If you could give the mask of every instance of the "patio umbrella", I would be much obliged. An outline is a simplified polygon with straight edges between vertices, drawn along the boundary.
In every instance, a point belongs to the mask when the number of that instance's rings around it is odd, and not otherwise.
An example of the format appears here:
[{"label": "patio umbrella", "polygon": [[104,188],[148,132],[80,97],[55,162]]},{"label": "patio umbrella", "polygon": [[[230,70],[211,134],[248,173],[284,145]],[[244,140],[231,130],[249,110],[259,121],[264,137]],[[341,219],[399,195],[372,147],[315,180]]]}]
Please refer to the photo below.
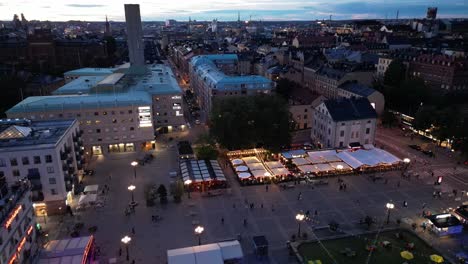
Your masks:
[{"label": "patio umbrella", "polygon": [[445,261],[444,260],[443,257],[435,254],[431,255],[430,254],[430,258],[433,262],[437,263],[441,263]]},{"label": "patio umbrella", "polygon": [[400,254],[402,258],[407,259],[405,260],[410,260],[414,258],[413,254],[411,252],[407,251],[402,251]]}]

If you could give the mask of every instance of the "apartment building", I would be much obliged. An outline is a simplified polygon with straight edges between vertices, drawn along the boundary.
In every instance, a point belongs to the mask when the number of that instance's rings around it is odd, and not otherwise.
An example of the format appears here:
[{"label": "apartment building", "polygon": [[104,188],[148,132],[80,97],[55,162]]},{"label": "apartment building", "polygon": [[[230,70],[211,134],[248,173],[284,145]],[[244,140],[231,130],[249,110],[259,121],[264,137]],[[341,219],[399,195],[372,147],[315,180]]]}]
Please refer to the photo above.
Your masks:
[{"label": "apartment building", "polygon": [[7,184],[3,176],[0,180],[0,200],[2,203],[1,210],[0,248],[0,264],[21,263],[32,263],[33,258],[38,252],[39,248],[36,239],[36,220],[35,220],[33,204],[30,198],[30,184],[26,181],[19,181],[11,185]]},{"label": "apartment building", "polygon": [[201,109],[200,113],[203,118],[207,118],[211,110],[212,102],[215,98],[219,98],[233,96],[247,96],[259,94],[269,94],[274,87],[274,83],[263,76],[253,75],[242,76],[232,75],[236,73],[238,66],[238,57],[234,54],[217,54],[215,55],[208,55],[196,56],[191,60],[189,70],[190,73],[191,87],[197,97]]},{"label": "apartment building", "polygon": [[371,105],[367,98],[341,98],[337,99],[330,99],[323,102],[314,108],[313,119],[313,128],[311,134],[312,141],[323,148],[345,148],[350,146],[370,144],[374,144],[376,128],[377,114],[375,110]]},{"label": "apartment building", "polygon": [[35,205],[37,212],[41,213],[43,210],[49,214],[64,213],[67,203],[71,201],[73,192],[80,180],[79,176],[82,169],[84,149],[77,120],[32,121],[25,119],[7,119],[0,121],[0,178],[4,178],[8,185],[12,186],[21,181],[28,180],[31,185],[31,198]]},{"label": "apartment building", "polygon": [[338,97],[345,98],[359,98],[363,97],[368,99],[372,106],[376,111],[378,115],[382,114],[384,110],[385,102],[384,95],[378,91],[374,89],[360,83],[356,81],[346,81],[338,87]]}]

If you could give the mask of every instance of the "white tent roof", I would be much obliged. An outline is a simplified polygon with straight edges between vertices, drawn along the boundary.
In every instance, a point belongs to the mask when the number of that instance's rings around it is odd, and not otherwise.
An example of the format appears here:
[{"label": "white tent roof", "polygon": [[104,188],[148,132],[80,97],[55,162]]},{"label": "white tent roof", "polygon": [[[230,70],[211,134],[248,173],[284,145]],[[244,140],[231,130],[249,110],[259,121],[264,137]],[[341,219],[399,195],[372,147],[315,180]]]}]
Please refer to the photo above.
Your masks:
[{"label": "white tent roof", "polygon": [[345,151],[344,151],[337,154],[341,159],[351,167],[354,169],[361,167],[363,164],[362,162],[357,159],[352,155],[351,156],[351,152]]},{"label": "white tent roof", "polygon": [[95,194],[89,194],[85,195],[81,195],[79,199],[79,205],[88,203],[93,202],[95,202],[97,198],[97,195]]},{"label": "white tent roof", "polygon": [[248,164],[251,163],[260,163],[260,160],[256,157],[246,157],[242,158],[243,161]]},{"label": "white tent roof", "polygon": [[202,264],[200,263],[207,264],[223,264],[224,262],[221,252],[220,247],[216,244],[205,244],[207,245],[202,245],[193,247],[194,249],[195,256],[196,260],[197,263]]},{"label": "white tent roof", "polygon": [[257,170],[251,171],[253,175],[253,176],[258,177],[268,177],[272,176],[271,174],[264,169],[260,169],[262,170]]},{"label": "white tent roof", "polygon": [[309,164],[310,162],[304,158],[295,158],[291,160],[293,161],[292,162],[297,166],[306,165],[304,164]]},{"label": "white tent roof", "polygon": [[242,259],[243,258],[243,254],[242,249],[240,243],[236,240],[232,241],[222,242],[218,243],[218,244],[221,249],[222,256],[224,260],[238,259]]},{"label": "white tent roof", "polygon": [[242,172],[238,174],[238,177],[242,179],[246,179],[251,177],[252,175],[248,172]]},{"label": "white tent roof", "polygon": [[85,193],[90,192],[97,192],[98,190],[98,185],[89,185],[85,187],[84,191]]},{"label": "white tent roof", "polygon": [[270,162],[265,162],[265,163],[270,169],[277,168],[284,168],[284,166],[280,163],[282,162],[276,161],[268,161]]},{"label": "white tent roof", "polygon": [[197,264],[197,263],[194,252],[193,247],[185,247],[187,248],[182,248],[170,250],[167,251],[168,259],[168,264]]},{"label": "white tent roof", "polygon": [[233,165],[239,165],[244,164],[244,161],[240,159],[234,159],[231,161]]},{"label": "white tent roof", "polygon": [[274,168],[270,170],[274,173],[274,175],[278,176],[281,175],[285,175],[289,174],[289,171],[285,168]]},{"label": "white tent roof", "polygon": [[254,170],[260,170],[265,169],[265,168],[262,163],[250,163],[246,165],[248,166],[248,167],[251,171]]},{"label": "white tent roof", "polygon": [[323,171],[330,171],[334,170],[334,168],[328,164],[326,163],[322,164],[317,164],[314,166],[318,168],[318,171],[322,172]]},{"label": "white tent roof", "polygon": [[237,168],[236,166],[236,171],[239,172],[243,172],[248,171],[248,167],[246,166],[238,166]]},{"label": "white tent roof", "polygon": [[357,168],[364,165],[369,166],[375,166],[381,164],[393,164],[401,162],[401,160],[395,156],[389,153],[384,150],[376,148],[374,148],[367,150],[363,150],[361,149],[353,152],[349,151],[345,151],[338,153],[338,156],[345,162],[353,168]]},{"label": "white tent roof", "polygon": [[303,172],[307,172],[305,173],[309,172],[311,173],[312,172],[317,172],[320,170],[314,165],[301,165],[303,166],[298,166],[298,168]]},{"label": "white tent roof", "polygon": [[334,168],[334,169],[338,170],[337,166],[338,167],[340,164],[342,167],[341,171],[342,170],[348,170],[352,169],[349,165],[344,162],[336,162],[328,164]]},{"label": "white tent roof", "polygon": [[343,161],[337,156],[337,154],[335,150],[328,150],[324,151],[320,151],[308,152],[308,156],[310,157],[306,158],[314,164],[320,163],[335,162]]}]

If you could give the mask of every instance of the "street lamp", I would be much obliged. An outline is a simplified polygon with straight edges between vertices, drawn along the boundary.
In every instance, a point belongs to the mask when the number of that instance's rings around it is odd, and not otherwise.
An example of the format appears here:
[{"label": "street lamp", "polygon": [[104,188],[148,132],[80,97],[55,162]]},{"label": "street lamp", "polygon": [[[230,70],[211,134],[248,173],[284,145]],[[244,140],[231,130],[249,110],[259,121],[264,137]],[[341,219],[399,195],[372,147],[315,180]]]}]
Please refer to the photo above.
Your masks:
[{"label": "street lamp", "polygon": [[130,185],[129,187],[128,185],[128,189],[131,193],[132,203],[136,202],[134,200],[134,195],[133,191],[137,188],[133,185]]},{"label": "street lamp", "polygon": [[305,219],[305,215],[301,213],[299,213],[296,215],[296,219],[298,222],[298,235],[297,233],[298,238],[300,237],[301,227],[301,222]]},{"label": "street lamp", "polygon": [[190,193],[190,185],[192,182],[192,180],[188,179],[183,183],[186,185],[187,193],[187,195],[189,199],[191,198]]},{"label": "street lamp", "polygon": [[136,167],[138,164],[138,162],[137,161],[133,161],[132,163],[131,161],[131,166],[133,167],[134,171],[134,178],[136,178]]},{"label": "street lamp", "polygon": [[204,229],[205,228],[201,226],[197,226],[194,231],[195,231],[195,233],[198,237],[198,244],[201,245],[201,234],[203,233]]},{"label": "street lamp", "polygon": [[394,209],[394,204],[390,202],[391,203],[387,203],[386,205],[387,211],[387,224],[389,224],[390,217],[390,213],[391,209]]},{"label": "street lamp", "polygon": [[404,158],[403,161],[404,163],[409,164],[410,163],[410,159],[408,158]]},{"label": "street lamp", "polygon": [[127,236],[126,236],[122,238],[121,241],[121,242],[125,244],[126,248],[126,260],[129,261],[129,249],[128,245],[131,240],[131,237]]}]

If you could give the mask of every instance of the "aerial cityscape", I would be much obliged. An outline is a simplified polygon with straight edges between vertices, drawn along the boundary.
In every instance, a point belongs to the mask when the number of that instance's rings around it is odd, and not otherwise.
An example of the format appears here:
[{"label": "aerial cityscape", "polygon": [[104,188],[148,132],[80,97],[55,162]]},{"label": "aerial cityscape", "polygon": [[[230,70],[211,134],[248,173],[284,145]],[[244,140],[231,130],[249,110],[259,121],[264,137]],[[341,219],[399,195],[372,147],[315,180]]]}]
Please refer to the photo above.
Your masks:
[{"label": "aerial cityscape", "polygon": [[260,263],[283,264],[468,264],[468,5],[465,0],[428,1],[276,0],[211,0],[163,2],[83,1],[79,3],[25,0],[0,2],[0,149],[0,264],[96,264],[100,263],[235,264]]}]

